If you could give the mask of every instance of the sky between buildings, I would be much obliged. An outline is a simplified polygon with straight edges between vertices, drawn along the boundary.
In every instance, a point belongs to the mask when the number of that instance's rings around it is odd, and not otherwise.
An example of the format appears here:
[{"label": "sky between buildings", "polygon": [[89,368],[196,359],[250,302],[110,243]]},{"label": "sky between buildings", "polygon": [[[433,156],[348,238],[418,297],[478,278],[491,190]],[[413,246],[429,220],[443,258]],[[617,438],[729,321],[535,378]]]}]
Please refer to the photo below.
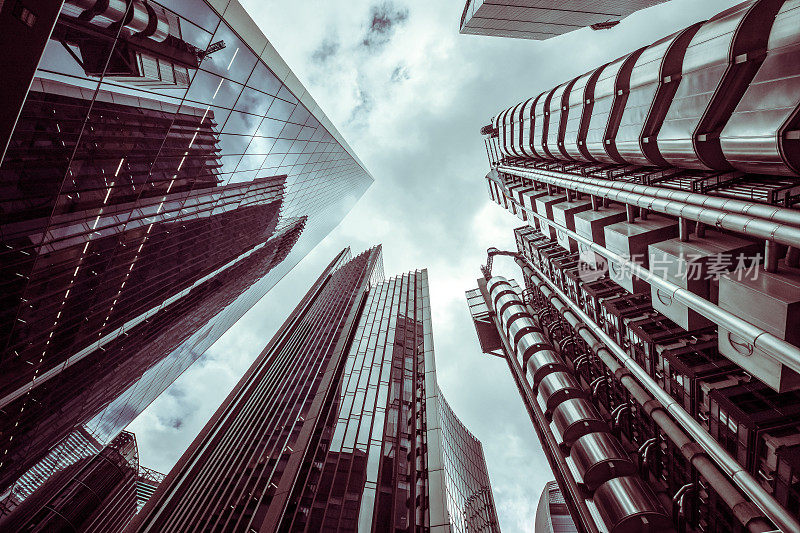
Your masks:
[{"label": "sky between buildings", "polygon": [[[482,442],[503,533],[531,532],[539,494],[552,475],[504,360],[480,352],[463,293],[474,287],[488,247],[514,248],[512,229],[522,222],[489,200],[484,178],[489,166],[479,129],[499,111],[736,4],[733,0],[674,0],[633,14],[613,29],[597,33],[585,28],[544,42],[457,34],[463,0],[243,0],[244,6],[373,174],[376,181],[342,223],[128,428],[137,434],[142,464],[167,473],[333,256],[347,245],[356,253],[382,242],[386,276],[428,267],[438,380],[454,411]],[[522,278],[512,261],[497,260],[493,272],[510,277]]]}]

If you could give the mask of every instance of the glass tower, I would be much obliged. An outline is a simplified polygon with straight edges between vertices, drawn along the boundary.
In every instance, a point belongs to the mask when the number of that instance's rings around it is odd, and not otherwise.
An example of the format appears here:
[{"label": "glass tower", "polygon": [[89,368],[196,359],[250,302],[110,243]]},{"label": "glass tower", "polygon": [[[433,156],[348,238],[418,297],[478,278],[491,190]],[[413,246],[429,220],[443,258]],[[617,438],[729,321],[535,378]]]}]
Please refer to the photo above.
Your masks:
[{"label": "glass tower", "polygon": [[11,515],[0,521],[0,528],[4,531],[76,531],[102,533],[121,532],[137,511],[137,501],[138,451],[134,434],[122,431],[112,442],[96,454],[65,465],[53,474],[26,499]]},{"label": "glass tower", "polygon": [[352,258],[346,249],[331,263],[161,485],[134,523],[131,531],[239,530],[282,531],[316,531],[334,529],[342,531],[500,531],[481,445],[459,421],[443,397],[436,382],[427,276],[425,269],[384,280],[380,246]]},{"label": "glass tower", "polygon": [[558,486],[558,482],[552,481],[547,483],[542,492],[537,508],[535,522],[535,533],[579,533],[571,517],[563,495]]},{"label": "glass tower", "polygon": [[104,446],[115,436],[334,227],[373,180],[360,161],[236,0],[218,2],[49,0],[28,11],[25,1],[0,3],[0,33],[8,42],[0,62],[14,88],[8,92],[0,113],[0,483],[5,488],[48,453],[62,439],[82,425]]}]

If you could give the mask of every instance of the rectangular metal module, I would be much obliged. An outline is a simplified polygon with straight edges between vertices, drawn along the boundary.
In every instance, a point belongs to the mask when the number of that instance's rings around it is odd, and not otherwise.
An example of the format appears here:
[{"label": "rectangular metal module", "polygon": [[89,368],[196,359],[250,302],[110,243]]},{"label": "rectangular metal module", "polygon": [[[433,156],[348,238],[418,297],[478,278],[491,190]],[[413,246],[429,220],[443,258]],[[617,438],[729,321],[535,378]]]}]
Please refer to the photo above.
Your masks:
[{"label": "rectangular metal module", "polygon": [[[643,266],[647,267],[649,262],[648,255],[648,245],[671,238],[677,235],[677,225],[673,220],[656,215],[649,215],[646,220],[637,219],[635,223],[621,222],[604,227],[606,246],[608,250]],[[649,291],[649,284],[634,276],[629,269],[612,261],[609,268],[610,275],[613,280],[630,292],[640,292]]]},{"label": "rectangular metal module", "polygon": [[[722,274],[736,267],[737,258],[757,253],[759,247],[750,241],[727,235],[707,233],[705,238],[694,237],[688,242],[683,242],[678,239],[672,239],[649,245],[649,269],[655,274],[689,291],[713,302],[717,301],[718,279]],[[711,325],[710,320],[676,300],[666,291],[651,285],[652,302],[654,308],[684,328],[689,330]]]},{"label": "rectangular metal module", "polygon": [[584,27],[591,26],[595,29],[604,29],[612,27],[625,17],[634,12],[668,0],[604,0],[593,2],[585,0],[568,0],[560,2],[556,5],[551,0],[512,0],[500,2],[495,0],[467,0],[460,23],[460,33],[469,34],[541,40],[545,40]]},{"label": "rectangular metal module", "polygon": [[[587,201],[569,201],[553,205],[552,209],[554,222],[574,232],[576,227],[575,216],[580,213],[591,209],[591,202]],[[559,244],[566,249],[572,252],[578,251],[578,243],[563,231],[557,230],[557,239]]]},{"label": "rectangular metal module", "polygon": [[[796,269],[782,268],[781,272],[771,273],[759,268],[755,276],[738,276],[736,271],[722,276],[719,285],[719,306],[723,309],[733,312],[750,322],[786,341],[796,345],[800,342],[800,272]],[[800,389],[800,374],[779,362],[730,330],[719,326],[719,349],[722,354],[738,364],[744,369],[779,392]]]}]

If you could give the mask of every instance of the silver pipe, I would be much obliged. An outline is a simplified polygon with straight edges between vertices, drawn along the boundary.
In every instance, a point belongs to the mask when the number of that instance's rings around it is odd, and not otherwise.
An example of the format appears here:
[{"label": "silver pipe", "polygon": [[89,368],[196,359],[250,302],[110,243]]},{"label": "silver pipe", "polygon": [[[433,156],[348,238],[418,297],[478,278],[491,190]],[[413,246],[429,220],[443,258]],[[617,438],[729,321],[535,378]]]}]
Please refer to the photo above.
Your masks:
[{"label": "silver pipe", "polygon": [[679,240],[683,242],[688,242],[690,239],[689,235],[690,233],[690,221],[684,217],[680,217],[678,220],[679,236]]},{"label": "silver pipe", "polygon": [[766,271],[772,273],[777,272],[779,257],[779,247],[777,243],[773,241],[768,240],[765,242],[764,257],[764,267]]},{"label": "silver pipe", "polygon": [[701,222],[696,222],[695,231],[697,238],[704,238],[705,236],[705,225]]},{"label": "silver pipe", "polygon": [[785,259],[787,267],[795,268],[800,266],[800,249],[796,247],[789,247]]},{"label": "silver pipe", "polygon": [[628,223],[635,223],[636,214],[635,211],[635,207],[634,205],[626,204],[626,218]]},{"label": "silver pipe", "polygon": [[[570,181],[583,185],[610,186],[615,189],[660,199],[720,210],[725,212],[750,216],[774,222],[800,227],[800,214],[797,210],[776,206],[761,204],[735,199],[729,199],[656,186],[619,181],[612,181],[569,174],[557,173],[550,171],[534,169],[524,169],[533,172],[543,172],[558,178],[564,177]],[[497,170],[508,172],[504,169],[522,170],[517,168],[500,165]]]},{"label": "silver pipe", "polygon": [[548,225],[558,229],[577,241],[587,245],[591,250],[628,269],[634,275],[667,293],[675,301],[682,303],[710,320],[742,337],[743,341],[749,343],[771,356],[777,361],[800,373],[800,348],[791,344],[727,311],[707,300],[654,274],[634,261],[616,254],[567,228],[535,212],[512,199],[511,201],[526,211],[528,215],[546,221]]},{"label": "silver pipe", "polygon": [[[635,205],[645,209],[663,213],[677,217],[683,217],[717,227],[792,246],[800,246],[800,227],[797,223],[791,224],[778,219],[777,212],[790,211],[800,216],[797,212],[783,208],[771,207],[776,216],[769,218],[756,216],[749,212],[738,214],[734,211],[692,203],[688,203],[681,199],[665,198],[674,191],[669,190],[664,194],[665,189],[649,186],[636,186],[646,188],[650,191],[659,191],[658,195],[629,192],[622,186],[631,184],[621,182],[574,177],[539,169],[518,169],[514,167],[500,166],[499,171],[521,177],[542,181],[556,186],[575,189],[587,194],[593,194],[609,198],[620,203]],[[758,204],[749,203],[753,213],[763,211]],[[673,192],[685,194],[697,194],[678,191]],[[699,195],[709,199],[714,197]],[[585,183],[588,181],[600,183]]]},{"label": "silver pipe", "polygon": [[[594,516],[587,507],[585,498],[582,494],[572,473],[568,466],[552,432],[547,430],[549,424],[536,399],[535,394],[525,378],[525,371],[517,361],[515,355],[516,347],[512,346],[508,339],[501,334],[500,338],[503,345],[507,363],[517,384],[538,435],[543,444],[551,453],[547,454],[557,466],[566,483],[566,487],[588,533],[599,533],[600,529],[596,523]],[[502,333],[503,327],[499,318],[496,314],[492,317],[496,329]],[[488,297],[487,305],[492,304],[492,298],[487,285],[486,290]]]},{"label": "silver pipe", "polygon": [[530,261],[524,258],[525,263],[568,308],[578,319],[591,328],[591,334],[600,339],[608,350],[620,361],[661,405],[703,449],[730,478],[738,488],[754,502],[768,518],[784,532],[800,532],[800,523],[767,492],[754,477],[749,474],[696,420],[686,412],[680,404],[658,385],[642,367],[621,347],[609,336],[574,302]]}]

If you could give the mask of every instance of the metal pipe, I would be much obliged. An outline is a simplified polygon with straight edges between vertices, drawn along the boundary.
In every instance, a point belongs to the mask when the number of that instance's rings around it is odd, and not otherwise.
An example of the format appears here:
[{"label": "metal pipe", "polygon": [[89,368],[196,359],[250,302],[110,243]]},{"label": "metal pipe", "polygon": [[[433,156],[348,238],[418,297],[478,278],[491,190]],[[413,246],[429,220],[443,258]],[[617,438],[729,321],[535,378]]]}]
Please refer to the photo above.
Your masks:
[{"label": "metal pipe", "polygon": [[[600,529],[595,522],[594,517],[587,507],[586,502],[564,458],[552,432],[543,430],[549,427],[549,423],[535,398],[535,394],[525,378],[524,370],[516,360],[514,347],[511,346],[507,338],[501,333],[500,337],[506,356],[506,360],[525,404],[538,436],[543,445],[543,449],[554,473],[565,481],[565,487],[571,497],[567,500],[572,502],[582,519],[579,527],[585,526],[589,533],[599,533]],[[496,329],[502,333],[503,327],[500,323],[499,317],[495,314],[492,318]],[[488,291],[481,289],[488,308],[493,309]]]},{"label": "metal pipe", "polygon": [[[650,185],[643,185],[630,182],[607,180],[544,170],[525,168],[524,170],[570,181],[575,183],[575,189],[583,189],[576,185],[591,185],[605,187],[610,187],[619,191],[623,191],[651,197],[655,199],[674,201],[690,205],[715,209],[733,214],[745,215],[800,228],[800,211],[783,207],[761,204],[735,199],[730,199]],[[500,165],[498,171],[510,173],[518,172],[524,169]],[[553,183],[560,186],[570,186],[557,183]]]},{"label": "metal pipe", "polygon": [[517,200],[510,200],[525,210],[529,216],[544,220],[549,225],[565,233],[571,238],[586,245],[593,251],[627,269],[634,275],[665,292],[674,300],[685,305],[714,322],[733,332],[742,338],[744,342],[749,343],[797,372],[800,372],[800,348],[717,306],[711,302],[652,273],[648,269],[629,259],[614,253],[569,229],[522,205]]},{"label": "metal pipe", "polygon": [[773,273],[777,272],[779,257],[778,243],[768,240],[765,242],[764,257],[764,267],[767,272]]},{"label": "metal pipe", "polygon": [[678,220],[679,238],[680,242],[688,242],[690,239],[690,221],[684,217],[680,217]]},{"label": "metal pipe", "polygon": [[634,205],[626,204],[626,212],[627,222],[630,223],[635,223],[636,214]]},{"label": "metal pipe", "polygon": [[800,266],[800,248],[796,247],[789,247],[785,258],[785,262],[787,267],[795,268]]},{"label": "metal pipe", "polygon": [[[735,211],[710,206],[710,201],[704,206],[669,197],[665,198],[664,191],[652,186],[637,186],[661,192],[658,195],[628,192],[624,186],[629,184],[617,181],[599,180],[573,177],[537,169],[518,169],[514,167],[500,166],[499,171],[520,177],[542,181],[556,186],[575,189],[585,193],[608,197],[615,201],[678,217],[684,217],[728,230],[792,246],[800,246],[800,226],[796,219],[800,214],[796,211],[793,223],[788,223],[777,219],[789,217],[779,216],[779,211],[791,211],[784,208],[772,207],[774,217],[759,217],[752,213],[763,212],[757,204],[745,203],[753,209],[739,214]],[[600,184],[587,183],[586,180]],[[714,197],[703,196],[709,200]],[[673,191],[679,193],[683,191]]]},{"label": "metal pipe", "polygon": [[[785,532],[800,532],[800,523],[785,510],[693,417],[688,414],[678,402],[662,389],[634,359],[608,335],[565,294],[531,262],[524,258],[525,265],[531,269],[530,277],[552,304],[554,298],[562,304],[557,309],[590,347],[598,346],[598,338],[604,345],[593,351],[616,377],[623,365],[636,379],[621,375],[620,381],[641,406],[645,406],[653,399],[657,400],[661,407],[648,413],[705,478],[710,481],[720,482],[714,473],[720,474],[713,462],[703,455],[694,453],[689,454],[691,442],[681,426],[730,478],[763,512],[768,518]],[[734,510],[742,504],[722,484],[717,491]],[[752,531],[770,531],[769,524],[762,524]],[[549,290],[550,295],[545,294],[544,290]]]},{"label": "metal pipe", "polygon": [[697,238],[704,238],[705,236],[705,226],[706,225],[701,222],[696,222],[695,229],[695,231]]}]

